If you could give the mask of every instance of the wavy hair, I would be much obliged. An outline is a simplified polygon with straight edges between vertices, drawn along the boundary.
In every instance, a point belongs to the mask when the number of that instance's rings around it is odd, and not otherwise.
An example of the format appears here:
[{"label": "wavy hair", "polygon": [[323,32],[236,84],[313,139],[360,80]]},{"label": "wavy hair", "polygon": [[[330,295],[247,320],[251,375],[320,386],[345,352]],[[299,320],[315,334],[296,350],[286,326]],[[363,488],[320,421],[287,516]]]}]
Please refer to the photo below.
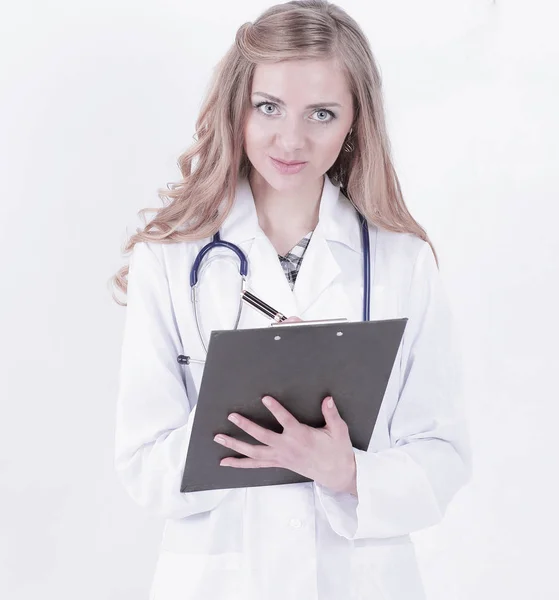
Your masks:
[{"label": "wavy hair", "polygon": [[[250,106],[250,94],[255,67],[260,63],[305,59],[336,60],[344,71],[352,94],[355,110],[352,128],[346,139],[354,149],[350,153],[342,150],[327,174],[368,221],[387,230],[414,234],[430,244],[438,265],[436,252],[424,229],[413,218],[406,207],[392,160],[384,113],[381,76],[367,39],[360,27],[341,7],[323,0],[295,0],[270,7],[253,22],[244,23],[237,31],[234,42],[215,68],[195,126],[194,142],[177,160],[183,179],[157,191],[164,206],[154,209],[141,209],[138,214],[155,211],[155,217],[127,241],[121,252],[129,255],[137,242],[175,243],[206,238],[217,232],[233,206],[238,179],[249,175],[251,166],[243,147],[243,130]],[[123,266],[109,281],[126,295],[128,266]],[[115,297],[113,292],[114,301],[123,306],[127,306]]]}]

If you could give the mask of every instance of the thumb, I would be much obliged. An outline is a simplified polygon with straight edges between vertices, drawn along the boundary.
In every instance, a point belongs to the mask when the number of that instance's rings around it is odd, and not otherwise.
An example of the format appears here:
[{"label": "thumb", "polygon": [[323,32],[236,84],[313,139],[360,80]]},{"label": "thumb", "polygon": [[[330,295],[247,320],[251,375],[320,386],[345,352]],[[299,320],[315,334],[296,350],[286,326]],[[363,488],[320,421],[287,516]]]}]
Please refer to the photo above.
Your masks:
[{"label": "thumb", "polygon": [[345,424],[338,411],[335,403],[332,396],[327,396],[323,401],[322,406],[322,410],[326,423],[326,428],[330,430],[333,433],[337,433],[342,432],[340,428],[344,426]]}]

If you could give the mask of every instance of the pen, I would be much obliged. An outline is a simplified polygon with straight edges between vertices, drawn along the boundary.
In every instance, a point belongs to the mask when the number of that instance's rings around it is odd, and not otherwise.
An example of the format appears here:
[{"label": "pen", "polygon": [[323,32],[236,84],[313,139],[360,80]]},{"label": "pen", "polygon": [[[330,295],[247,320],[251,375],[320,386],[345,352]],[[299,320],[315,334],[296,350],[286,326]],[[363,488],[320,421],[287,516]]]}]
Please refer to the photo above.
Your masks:
[{"label": "pen", "polygon": [[265,316],[270,318],[279,323],[280,322],[287,320],[287,317],[261,300],[253,294],[247,291],[246,289],[241,292],[242,301],[243,300],[248,304]]}]

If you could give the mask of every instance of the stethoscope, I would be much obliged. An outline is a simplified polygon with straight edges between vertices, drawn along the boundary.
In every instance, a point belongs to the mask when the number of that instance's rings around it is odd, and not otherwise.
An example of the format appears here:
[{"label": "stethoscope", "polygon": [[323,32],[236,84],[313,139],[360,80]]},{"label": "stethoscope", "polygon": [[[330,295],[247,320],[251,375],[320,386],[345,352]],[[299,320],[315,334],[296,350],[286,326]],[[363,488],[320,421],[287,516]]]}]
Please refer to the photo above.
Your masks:
[{"label": "stethoscope", "polygon": [[[199,301],[197,292],[200,281],[200,270],[203,260],[209,252],[216,248],[225,248],[235,253],[239,260],[239,272],[242,280],[241,291],[246,289],[246,285],[248,270],[248,259],[242,250],[235,244],[222,240],[219,231],[214,234],[211,241],[200,250],[193,263],[190,274],[191,300],[193,304],[196,327],[202,345],[207,355],[207,347],[202,335],[198,307]],[[368,322],[370,315],[370,245],[368,224],[365,218],[357,211],[361,226],[361,231],[363,262],[363,320]],[[181,364],[204,363],[205,361],[180,354],[176,360]],[[239,307],[233,329],[237,329],[242,311],[242,303],[241,296],[239,296]]]}]

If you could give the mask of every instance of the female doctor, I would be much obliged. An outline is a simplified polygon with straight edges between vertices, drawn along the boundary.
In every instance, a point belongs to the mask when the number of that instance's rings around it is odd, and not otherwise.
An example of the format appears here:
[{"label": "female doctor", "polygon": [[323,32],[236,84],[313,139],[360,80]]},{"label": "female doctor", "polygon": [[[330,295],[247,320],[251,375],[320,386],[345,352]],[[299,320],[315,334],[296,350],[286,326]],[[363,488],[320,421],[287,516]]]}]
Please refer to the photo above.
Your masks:
[{"label": "female doctor", "polygon": [[[453,496],[470,478],[470,454],[461,403],[460,369],[447,299],[429,238],[406,208],[390,156],[379,72],[364,34],[354,20],[335,4],[314,0],[278,4],[238,30],[234,43],[218,66],[196,125],[197,141],[180,159],[183,180],[165,193],[169,199],[148,225],[129,239],[130,263],[115,276],[116,287],[128,294],[116,419],[115,469],[125,489],[136,503],[166,520],[151,589],[151,600],[366,600],[419,600],[425,597],[410,534],[440,522]],[[353,322],[364,318],[364,238],[358,214],[365,218],[370,252],[370,319],[409,318],[367,452],[354,448],[334,400],[323,399],[324,428],[312,428],[300,423],[272,397],[268,408],[282,426],[282,433],[269,432],[237,413],[236,425],[254,438],[254,446],[227,436],[215,440],[243,456],[223,461],[223,468],[284,467],[312,479],[309,483],[180,493],[180,486],[204,365],[205,347],[212,329],[267,327],[271,321],[247,305],[239,314],[240,261],[232,250],[219,245],[206,255],[198,271],[196,311],[192,301],[190,275],[195,259],[216,234],[240,249],[248,261],[247,288],[282,313],[305,320],[345,317]],[[179,354],[191,356],[190,364],[178,364]]]}]

